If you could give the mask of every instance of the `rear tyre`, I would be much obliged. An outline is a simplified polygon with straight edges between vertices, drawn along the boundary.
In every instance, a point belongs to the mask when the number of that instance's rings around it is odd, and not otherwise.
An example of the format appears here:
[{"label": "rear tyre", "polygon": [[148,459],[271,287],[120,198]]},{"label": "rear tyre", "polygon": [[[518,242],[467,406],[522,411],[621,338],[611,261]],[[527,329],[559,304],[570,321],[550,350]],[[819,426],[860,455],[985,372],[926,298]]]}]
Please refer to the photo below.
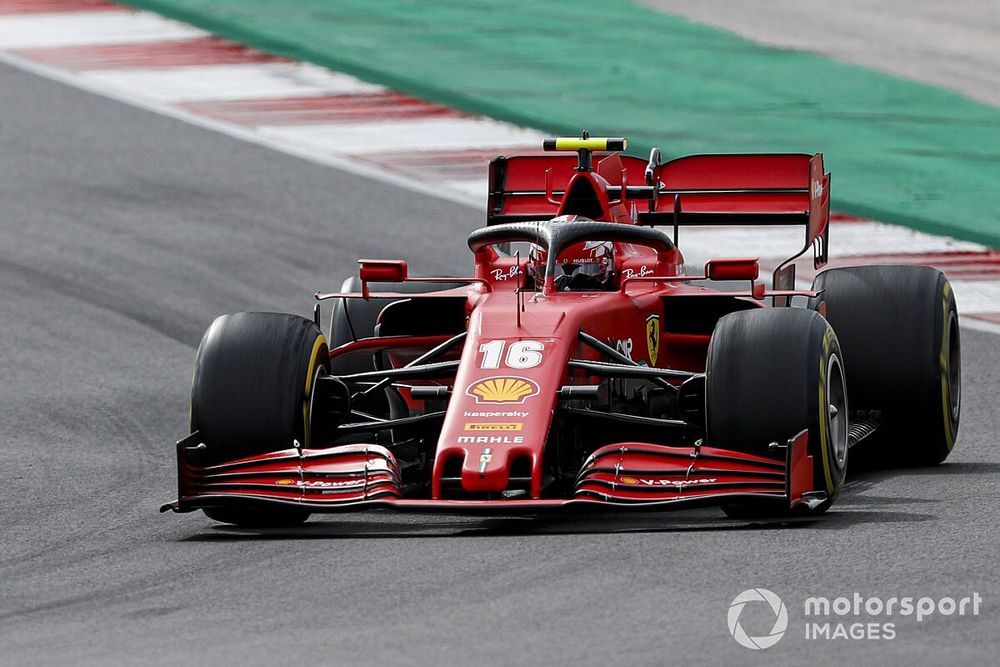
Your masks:
[{"label": "rear tyre", "polygon": [[958,431],[961,402],[961,363],[959,322],[955,299],[949,282],[941,272],[929,267],[911,266],[865,266],[827,270],[816,277],[812,288],[822,293],[810,300],[810,307],[822,311],[836,332],[844,353],[852,411],[880,412],[881,426],[873,437],[885,448],[881,450],[889,460],[906,465],[930,465],[942,462],[953,449]]},{"label": "rear tyre", "polygon": [[[199,431],[206,446],[202,460],[210,465],[289,448],[297,441],[307,448],[310,444],[309,409],[312,386],[317,375],[328,373],[327,344],[322,332],[309,320],[293,315],[273,313],[239,313],[217,317],[205,334],[197,352],[191,398],[191,429]],[[248,526],[294,525],[309,518],[307,510],[265,507],[205,509],[207,516],[218,521]]]},{"label": "rear tyre", "polygon": [[[334,299],[330,319],[329,343],[331,350],[355,340],[374,336],[379,316],[386,307],[404,299],[372,298],[366,301],[359,299]],[[376,370],[373,354],[355,354],[337,357],[331,361],[331,373],[338,376],[361,372]],[[454,283],[426,283],[414,282],[392,283],[387,290],[399,293],[430,293],[464,286],[468,283],[459,281]],[[342,292],[361,292],[361,283],[359,277],[355,276],[345,280],[340,288]],[[370,285],[371,290],[376,292],[377,286]]]},{"label": "rear tyre", "polygon": [[[375,297],[368,300],[354,299],[334,299],[330,318],[329,341],[331,350],[358,339],[375,336],[379,317],[388,306],[407,300]],[[357,399],[354,405],[360,411],[389,418],[395,418],[409,416],[409,410],[403,398],[395,388],[386,389]],[[339,376],[377,370],[382,360],[382,352],[370,353],[360,353],[339,356],[329,361],[331,374]],[[463,286],[468,284],[460,281],[453,283],[424,283],[414,282],[392,283],[386,291],[402,293],[429,293]],[[361,280],[355,276],[343,281],[341,292],[361,292]],[[442,324],[446,318],[431,315],[424,318],[434,324],[436,319]],[[371,291],[377,291],[380,287],[370,284]]]},{"label": "rear tyre", "polygon": [[[330,318],[329,341],[331,350],[357,339],[373,336],[378,316],[388,303],[387,299],[334,299]],[[375,370],[372,354],[352,354],[331,360],[331,373],[338,376]],[[361,283],[359,278],[353,277],[345,280],[341,288],[341,292],[361,292]]]},{"label": "rear tyre", "polygon": [[[847,417],[847,393],[841,352],[834,330],[816,313],[807,309],[759,309],[729,314],[720,319],[709,344],[706,371],[706,442],[711,445],[760,456],[783,459],[785,450],[772,451],[769,446],[773,442],[783,444],[803,430],[808,430],[808,450],[814,461],[814,489],[825,492],[826,500],[810,512],[818,514],[827,510],[840,490],[846,474],[848,450]],[[788,508],[754,504],[723,508],[728,515],[741,517],[783,513]]]}]

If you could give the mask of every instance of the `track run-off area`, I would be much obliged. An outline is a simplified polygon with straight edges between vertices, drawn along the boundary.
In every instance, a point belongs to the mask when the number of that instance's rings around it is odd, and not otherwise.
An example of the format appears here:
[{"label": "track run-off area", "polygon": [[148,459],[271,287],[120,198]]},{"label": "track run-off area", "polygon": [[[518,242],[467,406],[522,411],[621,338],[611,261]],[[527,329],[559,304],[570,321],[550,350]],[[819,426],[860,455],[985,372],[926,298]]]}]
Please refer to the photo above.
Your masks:
[{"label": "track run-off area", "polygon": [[[258,129],[300,127],[302,113],[327,114],[320,126],[343,122],[337,108],[239,104],[273,85],[271,100],[401,94],[346,75],[238,51],[229,67],[255,57],[273,73],[247,93],[175,97],[186,81],[130,84],[124,70],[81,55],[59,62],[63,41],[27,44],[26,29],[2,31],[12,14],[0,19],[4,52],[0,73],[0,298],[2,452],[0,487],[0,664],[257,664],[294,661],[321,664],[669,664],[770,663],[991,664],[997,651],[998,585],[1000,458],[996,445],[1000,339],[988,331],[963,328],[963,418],[957,449],[943,467],[856,473],[833,510],[819,521],[789,525],[746,525],[709,510],[679,514],[497,520],[382,514],[315,517],[301,529],[263,533],[220,527],[201,515],[158,515],[156,509],[175,494],[174,440],[186,434],[188,394],[195,348],[205,328],[219,313],[255,309],[309,314],[314,290],[336,288],[361,256],[406,257],[417,274],[464,272],[472,263],[463,238],[484,220],[477,186],[463,174],[482,158],[464,156],[449,173],[447,158],[414,167],[420,145],[389,151],[322,151]],[[895,618],[895,639],[805,639],[804,601],[810,596],[851,597],[855,592],[866,597],[983,597],[979,614]],[[729,605],[740,592],[758,586],[777,593],[788,607],[788,634],[771,649],[753,652],[734,643],[726,624]],[[412,97],[382,105],[465,123],[471,143],[484,154],[533,145],[540,133],[464,114]],[[885,234],[887,247],[905,234],[925,252],[990,258],[983,246],[844,217],[832,235],[832,255],[864,251],[864,232],[852,246],[849,229]],[[162,22],[150,21],[144,33],[148,44],[208,37],[179,23],[165,40]],[[743,621],[751,634],[766,634],[772,623],[750,616]],[[93,15],[119,10],[82,2]],[[234,52],[228,43],[209,41],[217,53]],[[705,236],[706,253],[724,241]]]}]

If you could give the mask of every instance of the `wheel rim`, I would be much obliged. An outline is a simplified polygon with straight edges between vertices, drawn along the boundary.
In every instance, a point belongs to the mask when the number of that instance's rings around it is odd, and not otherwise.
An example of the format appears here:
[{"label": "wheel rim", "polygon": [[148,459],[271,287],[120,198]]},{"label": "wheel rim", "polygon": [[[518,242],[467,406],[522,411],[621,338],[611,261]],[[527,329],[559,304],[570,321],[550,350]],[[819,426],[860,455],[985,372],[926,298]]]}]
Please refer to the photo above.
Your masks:
[{"label": "wheel rim", "polygon": [[949,402],[952,422],[957,422],[959,418],[961,397],[961,368],[959,334],[959,328],[956,314],[953,310],[949,316],[948,339],[948,362],[947,375]]},{"label": "wheel rim", "polygon": [[313,397],[315,394],[316,383],[319,377],[327,375],[328,371],[323,364],[317,364],[312,375],[312,380],[310,386],[310,392],[303,403],[303,440],[302,445],[307,448],[312,445],[312,417]]},{"label": "wheel rim", "polygon": [[848,448],[848,419],[847,396],[845,380],[841,364],[837,355],[833,354],[829,359],[827,371],[827,382],[826,393],[828,404],[827,416],[828,420],[831,451],[834,462],[838,469],[842,469],[846,464]]}]

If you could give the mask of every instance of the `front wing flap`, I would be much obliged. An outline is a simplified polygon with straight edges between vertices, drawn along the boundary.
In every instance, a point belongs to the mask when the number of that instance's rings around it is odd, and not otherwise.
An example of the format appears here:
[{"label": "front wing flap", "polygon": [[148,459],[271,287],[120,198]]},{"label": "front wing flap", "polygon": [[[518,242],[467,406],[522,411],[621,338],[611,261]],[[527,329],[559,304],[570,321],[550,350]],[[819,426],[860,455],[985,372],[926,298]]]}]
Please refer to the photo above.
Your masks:
[{"label": "front wing flap", "polygon": [[587,460],[578,475],[572,497],[555,499],[465,500],[405,499],[398,465],[390,449],[374,444],[343,445],[323,450],[289,449],[216,465],[200,465],[197,460],[204,449],[195,433],[178,443],[179,499],[160,508],[184,513],[203,508],[263,504],[308,508],[312,512],[355,511],[380,507],[398,510],[467,514],[525,514],[555,511],[651,510],[710,505],[733,505],[762,500],[785,504],[789,508],[819,503],[813,488],[813,460],[808,454],[808,431],[803,431],[777,448],[785,450],[784,460],[767,458],[706,446],[672,447],[642,443],[621,443],[597,449]]}]

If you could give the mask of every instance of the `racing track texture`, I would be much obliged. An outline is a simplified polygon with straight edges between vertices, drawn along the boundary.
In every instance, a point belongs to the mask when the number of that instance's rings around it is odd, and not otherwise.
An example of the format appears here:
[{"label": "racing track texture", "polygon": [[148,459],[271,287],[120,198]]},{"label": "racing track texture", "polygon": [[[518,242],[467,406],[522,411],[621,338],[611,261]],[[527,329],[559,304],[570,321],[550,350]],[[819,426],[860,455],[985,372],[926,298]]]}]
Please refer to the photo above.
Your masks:
[{"label": "racing track texture", "polygon": [[[469,259],[461,241],[482,214],[281,155],[0,66],[0,348],[2,437],[0,479],[0,664],[52,664],[293,664],[707,664],[765,660],[772,663],[883,661],[887,664],[990,663],[997,652],[1000,458],[995,446],[998,338],[965,330],[965,410],[959,446],[950,464],[936,469],[866,474],[855,480],[830,516],[809,525],[748,528],[709,510],[691,515],[487,520],[380,514],[314,520],[298,531],[259,533],[220,528],[199,515],[158,515],[157,506],[174,495],[173,440],[184,434],[192,359],[200,334],[217,313],[242,309],[311,310],[311,290],[336,286],[357,256],[407,256],[417,272],[446,271]],[[899,619],[894,641],[802,640],[802,601],[807,594],[833,596],[855,592],[871,595],[984,596],[979,618]],[[725,610],[738,592],[759,585],[779,593],[789,607],[789,635],[764,654],[741,648],[728,636]]]}]

